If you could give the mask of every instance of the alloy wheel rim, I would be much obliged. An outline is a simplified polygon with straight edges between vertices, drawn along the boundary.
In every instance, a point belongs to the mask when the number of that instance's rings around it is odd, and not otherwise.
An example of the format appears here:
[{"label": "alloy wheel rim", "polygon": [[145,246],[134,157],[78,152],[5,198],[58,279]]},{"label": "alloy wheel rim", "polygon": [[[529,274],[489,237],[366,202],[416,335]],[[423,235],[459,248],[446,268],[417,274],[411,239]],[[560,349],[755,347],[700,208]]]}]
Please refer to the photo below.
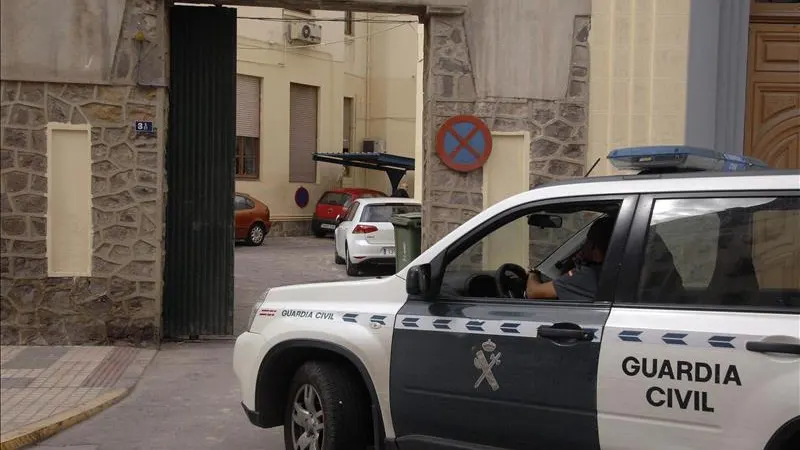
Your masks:
[{"label": "alloy wheel rim", "polygon": [[252,240],[257,243],[261,241],[263,238],[263,231],[260,226],[255,226],[251,231],[250,235]]},{"label": "alloy wheel rim", "polygon": [[324,417],[321,398],[315,388],[309,384],[304,384],[297,390],[293,404],[291,429],[293,450],[322,450],[324,441]]}]

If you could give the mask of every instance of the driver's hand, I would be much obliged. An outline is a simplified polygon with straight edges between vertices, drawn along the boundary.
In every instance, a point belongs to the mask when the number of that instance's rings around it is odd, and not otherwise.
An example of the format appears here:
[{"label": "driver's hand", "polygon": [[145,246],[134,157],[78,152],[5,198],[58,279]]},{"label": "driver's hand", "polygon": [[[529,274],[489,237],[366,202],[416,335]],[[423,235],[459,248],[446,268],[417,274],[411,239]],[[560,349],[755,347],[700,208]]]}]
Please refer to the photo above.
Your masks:
[{"label": "driver's hand", "polygon": [[532,269],[529,272],[529,279],[533,279],[534,281],[538,283],[542,283],[541,279],[541,275],[538,270]]}]

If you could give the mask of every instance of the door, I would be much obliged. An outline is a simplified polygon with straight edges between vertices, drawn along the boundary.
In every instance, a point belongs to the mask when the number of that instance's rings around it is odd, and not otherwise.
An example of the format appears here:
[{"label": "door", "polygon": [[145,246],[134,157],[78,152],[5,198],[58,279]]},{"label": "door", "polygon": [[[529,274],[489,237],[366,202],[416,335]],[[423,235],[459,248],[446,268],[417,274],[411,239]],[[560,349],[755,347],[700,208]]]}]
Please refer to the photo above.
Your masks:
[{"label": "door", "polygon": [[236,195],[234,200],[236,239],[242,239],[246,237],[251,219],[251,215],[248,210],[247,203],[244,197]]},{"label": "door", "polygon": [[[441,289],[432,301],[412,296],[397,314],[391,354],[390,393],[394,429],[401,449],[417,448],[436,443],[432,448],[472,448],[478,444],[507,449],[599,449],[595,410],[597,367],[604,325],[610,310],[615,262],[620,258],[635,202],[632,197],[581,198],[515,207],[480,225],[433,260],[435,285]],[[497,267],[487,266],[481,252],[493,233],[528,222],[528,214],[542,210],[563,216],[565,225],[559,229],[532,229],[533,240],[517,243],[526,246],[533,243],[531,260],[506,260],[524,268],[536,265],[549,252],[582,228],[586,218],[608,213],[617,217],[612,243],[607,249],[596,295],[593,300],[577,300],[567,294],[556,300],[522,298],[517,288],[515,298],[501,297],[496,282]],[[558,279],[562,283],[569,283],[567,274]],[[554,237],[547,246],[545,236]],[[523,268],[522,285],[526,276]]]},{"label": "door", "polygon": [[344,258],[345,252],[345,244],[348,233],[353,227],[354,223],[353,221],[360,206],[359,201],[351,204],[349,208],[345,212],[345,216],[340,224],[336,228],[334,232],[335,234],[335,242],[337,253]]},{"label": "door", "polygon": [[[767,5],[758,5],[765,2],[755,2],[754,7],[756,12],[760,11],[757,7],[764,6],[792,9],[796,12],[794,23],[751,23],[749,32],[748,83],[745,138],[745,154],[761,159],[774,168],[800,168],[800,24],[800,4],[778,3]],[[770,15],[781,11],[773,8],[764,12],[765,16],[759,16],[758,21],[763,22],[771,20]]]},{"label": "door", "polygon": [[[531,185],[530,178],[530,140],[527,132],[518,133],[496,132],[492,134],[493,148],[492,156],[483,167],[483,205],[484,209],[511,196],[529,190]],[[485,264],[496,267],[511,256],[515,259],[524,261],[529,259],[529,247],[514,244],[528,239],[529,230],[525,221],[520,221],[513,226],[505,227],[502,232],[493,233],[484,243],[483,256],[486,260]]]},{"label": "door", "polygon": [[800,197],[797,192],[787,192],[648,196],[641,199],[633,229],[643,231],[632,235],[623,264],[617,300],[606,325],[601,353],[598,386],[598,427],[603,449],[639,449],[644,441],[652,450],[681,448],[762,449],[781,426],[800,414],[800,229]]},{"label": "door", "polygon": [[166,161],[168,187],[166,219],[163,327],[165,337],[184,337],[233,334],[234,169],[235,137],[236,10],[232,8],[172,6],[170,10],[170,53],[169,126]]}]

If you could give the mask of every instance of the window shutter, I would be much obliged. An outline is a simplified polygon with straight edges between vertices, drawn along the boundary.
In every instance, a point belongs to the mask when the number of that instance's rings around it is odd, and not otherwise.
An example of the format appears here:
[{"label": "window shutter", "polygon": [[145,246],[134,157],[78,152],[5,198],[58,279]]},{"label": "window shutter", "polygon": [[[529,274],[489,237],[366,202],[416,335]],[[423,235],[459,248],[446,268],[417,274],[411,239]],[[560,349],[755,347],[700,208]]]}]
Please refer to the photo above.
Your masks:
[{"label": "window shutter", "polygon": [[312,158],[312,154],[317,151],[318,95],[318,89],[313,86],[307,86],[291,83],[290,88],[290,171],[289,182],[316,183],[316,163]]},{"label": "window shutter", "polygon": [[237,83],[236,87],[237,99],[236,132],[237,136],[253,137],[257,138],[260,137],[260,88],[261,78],[243,75],[237,75]]}]

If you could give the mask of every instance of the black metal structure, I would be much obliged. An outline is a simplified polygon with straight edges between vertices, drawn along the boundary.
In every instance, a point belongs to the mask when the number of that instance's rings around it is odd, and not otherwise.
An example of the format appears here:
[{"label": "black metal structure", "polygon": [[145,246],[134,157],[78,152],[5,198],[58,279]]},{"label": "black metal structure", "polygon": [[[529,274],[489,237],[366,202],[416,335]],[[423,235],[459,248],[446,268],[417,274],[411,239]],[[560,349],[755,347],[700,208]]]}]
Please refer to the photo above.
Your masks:
[{"label": "black metal structure", "polygon": [[163,336],[168,339],[233,334],[234,166],[235,144],[236,8],[173,6],[170,10],[170,55],[169,126],[167,131],[166,176],[168,185],[166,215],[166,246],[163,298]]},{"label": "black metal structure", "polygon": [[415,170],[415,159],[401,156],[384,153],[314,153],[312,157],[314,161],[325,162],[346,166],[363,168],[384,171],[389,178],[392,188],[392,192],[396,191],[400,181],[407,172]]}]

